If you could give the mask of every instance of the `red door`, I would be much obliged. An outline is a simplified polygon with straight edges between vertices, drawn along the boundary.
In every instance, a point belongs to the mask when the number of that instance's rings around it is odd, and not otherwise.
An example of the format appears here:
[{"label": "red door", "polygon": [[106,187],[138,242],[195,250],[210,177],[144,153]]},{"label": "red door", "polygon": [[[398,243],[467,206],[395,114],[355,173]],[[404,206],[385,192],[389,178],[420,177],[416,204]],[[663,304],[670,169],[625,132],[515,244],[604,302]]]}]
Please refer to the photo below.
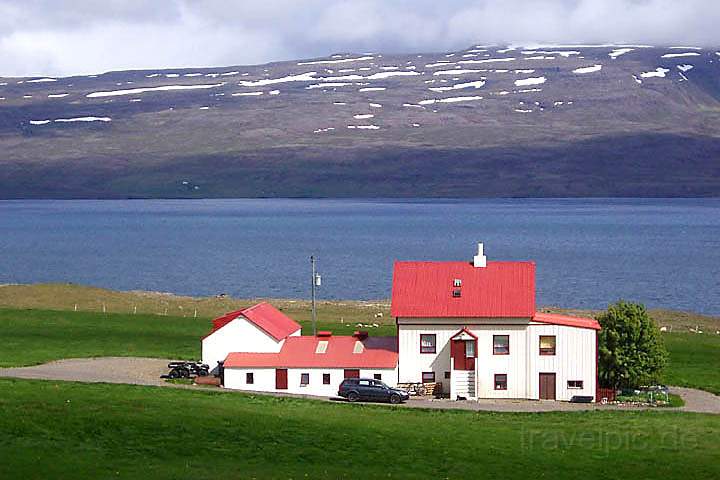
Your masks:
[{"label": "red door", "polygon": [[454,370],[474,370],[475,366],[476,348],[477,344],[476,340],[453,340],[451,346],[451,355],[454,360]]},{"label": "red door", "polygon": [[539,373],[539,398],[547,400],[556,400],[556,373]]},{"label": "red door", "polygon": [[344,372],[344,378],[358,378],[360,377],[360,373],[359,369],[345,369]]},{"label": "red door", "polygon": [[276,389],[283,390],[288,388],[288,373],[287,369],[276,369]]}]

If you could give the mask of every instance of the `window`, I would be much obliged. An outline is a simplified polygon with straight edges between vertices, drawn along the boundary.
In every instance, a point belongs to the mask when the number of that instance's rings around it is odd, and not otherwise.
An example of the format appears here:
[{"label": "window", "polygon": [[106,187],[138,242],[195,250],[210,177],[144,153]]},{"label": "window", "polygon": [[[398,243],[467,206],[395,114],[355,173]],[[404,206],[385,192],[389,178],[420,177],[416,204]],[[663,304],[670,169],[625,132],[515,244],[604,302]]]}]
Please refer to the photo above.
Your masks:
[{"label": "window", "polygon": [[567,388],[570,389],[582,389],[583,387],[583,381],[581,380],[568,380],[567,383]]},{"label": "window", "polygon": [[330,384],[330,380],[331,378],[329,373],[324,373],[323,376],[323,384],[328,385]]},{"label": "window", "polygon": [[453,284],[453,286],[457,288],[462,286],[462,280],[460,279],[454,279]]},{"label": "window", "polygon": [[495,374],[494,377],[494,389],[497,390],[507,390],[507,374]]},{"label": "window", "polygon": [[246,374],[246,384],[253,384],[254,382],[254,373],[250,372],[249,372],[247,373]]},{"label": "window", "polygon": [[436,334],[420,334],[420,353],[436,353]]},{"label": "window", "polygon": [[455,298],[457,298],[461,297],[461,290],[459,289],[454,289],[452,292],[452,296]]},{"label": "window", "polygon": [[309,373],[301,373],[301,378],[300,382],[301,386],[310,384],[309,383]]},{"label": "window", "polygon": [[434,383],[435,381],[435,372],[422,372],[422,383]]},{"label": "window", "polygon": [[376,380],[380,380],[381,382],[382,378],[382,374],[378,373],[377,373],[375,374],[374,374],[373,378]]},{"label": "window", "polygon": [[450,379],[451,377],[451,372],[449,371],[445,371],[444,374],[444,378],[446,379]]},{"label": "window", "polygon": [[556,336],[540,336],[539,345],[539,355],[555,355],[556,349]]},{"label": "window", "polygon": [[474,358],[475,356],[475,341],[465,341],[465,354],[466,358]]},{"label": "window", "polygon": [[322,354],[326,353],[328,345],[328,341],[326,340],[322,340],[317,343],[315,354]]},{"label": "window", "polygon": [[509,355],[509,335],[493,335],[493,355]]}]

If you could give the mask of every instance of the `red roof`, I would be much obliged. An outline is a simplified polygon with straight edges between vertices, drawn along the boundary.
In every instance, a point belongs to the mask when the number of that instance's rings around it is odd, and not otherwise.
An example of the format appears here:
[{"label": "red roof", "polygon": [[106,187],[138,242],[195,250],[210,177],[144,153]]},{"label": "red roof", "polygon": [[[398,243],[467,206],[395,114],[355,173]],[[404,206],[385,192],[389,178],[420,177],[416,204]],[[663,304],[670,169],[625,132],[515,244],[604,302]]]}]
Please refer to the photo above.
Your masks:
[{"label": "red roof", "polygon": [[597,320],[588,318],[567,316],[567,315],[537,312],[533,317],[532,320],[536,322],[557,325],[567,326],[600,330],[601,328]]},{"label": "red roof", "polygon": [[213,320],[213,329],[205,338],[238,317],[242,316],[274,338],[279,341],[287,337],[301,328],[299,324],[278,310],[267,302],[263,302],[244,309],[231,312],[224,315]]},{"label": "red roof", "polygon": [[[354,337],[348,336],[317,337],[311,336],[294,336],[286,339],[279,353],[256,353],[234,352],[229,354],[224,363],[225,368],[240,367],[301,368],[395,368],[398,362],[397,337],[370,337],[361,341]],[[318,342],[329,342],[324,353],[316,353]],[[360,352],[356,347],[357,343],[363,345]]]},{"label": "red roof", "polygon": [[[487,262],[487,267],[474,267],[470,262],[395,262],[393,278],[391,314],[396,317],[516,317],[531,318],[535,313],[535,262],[497,262]],[[455,287],[453,282],[457,279],[461,281],[461,287]],[[460,297],[452,296],[455,289],[460,291]]]}]

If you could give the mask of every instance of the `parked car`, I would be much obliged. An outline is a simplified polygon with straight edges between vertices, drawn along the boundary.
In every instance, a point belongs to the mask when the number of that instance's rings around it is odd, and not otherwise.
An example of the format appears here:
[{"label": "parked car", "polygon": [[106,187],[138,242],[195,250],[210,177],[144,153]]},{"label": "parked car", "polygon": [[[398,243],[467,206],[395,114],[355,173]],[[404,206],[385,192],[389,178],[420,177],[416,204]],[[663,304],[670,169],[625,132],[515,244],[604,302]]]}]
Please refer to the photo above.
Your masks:
[{"label": "parked car", "polygon": [[352,402],[360,400],[367,401],[384,401],[396,404],[409,400],[409,395],[406,391],[390,387],[383,382],[375,379],[353,378],[347,378],[339,385],[338,395]]}]

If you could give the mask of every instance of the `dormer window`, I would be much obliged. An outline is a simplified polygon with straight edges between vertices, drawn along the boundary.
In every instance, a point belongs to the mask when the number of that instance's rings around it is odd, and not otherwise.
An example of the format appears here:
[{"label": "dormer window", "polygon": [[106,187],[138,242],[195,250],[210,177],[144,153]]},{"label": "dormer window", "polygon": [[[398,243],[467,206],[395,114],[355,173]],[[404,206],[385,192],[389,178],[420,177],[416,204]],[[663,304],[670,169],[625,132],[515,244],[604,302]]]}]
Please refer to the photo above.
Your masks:
[{"label": "dormer window", "polygon": [[462,286],[462,280],[460,279],[454,279],[453,284],[453,286],[457,288]]},{"label": "dormer window", "polygon": [[461,290],[459,289],[454,289],[452,292],[452,296],[455,298],[457,298],[461,297]]}]

